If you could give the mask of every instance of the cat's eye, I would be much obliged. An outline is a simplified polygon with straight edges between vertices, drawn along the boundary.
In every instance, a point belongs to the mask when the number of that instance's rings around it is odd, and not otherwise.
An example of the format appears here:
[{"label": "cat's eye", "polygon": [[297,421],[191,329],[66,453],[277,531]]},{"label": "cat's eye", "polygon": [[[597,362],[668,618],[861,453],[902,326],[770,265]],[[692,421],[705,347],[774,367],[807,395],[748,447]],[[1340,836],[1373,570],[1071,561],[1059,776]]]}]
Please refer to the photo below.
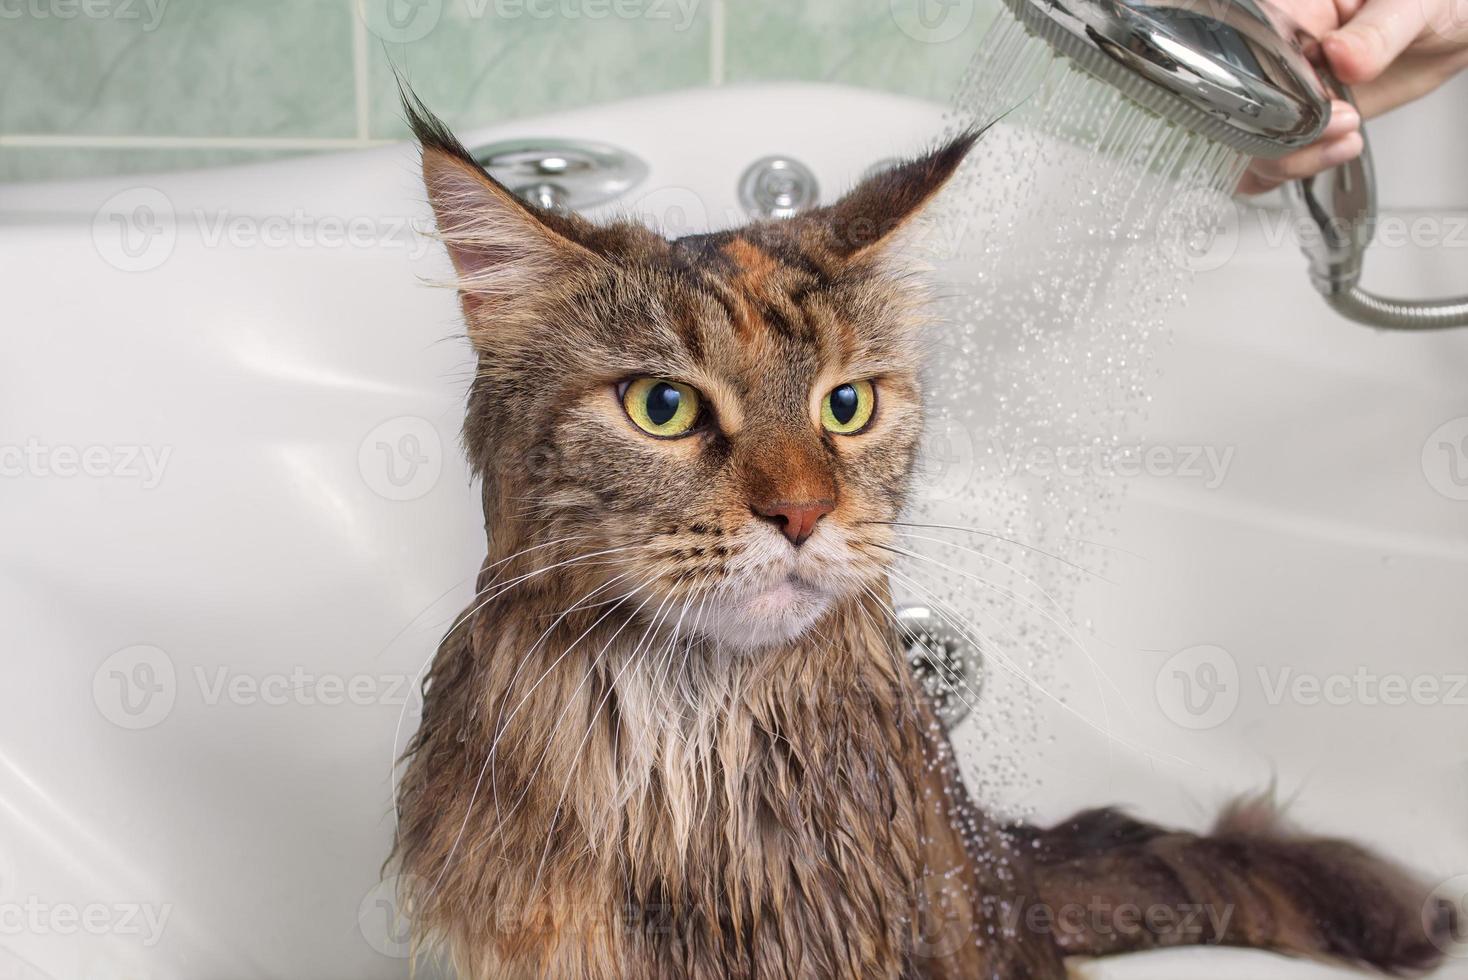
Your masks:
[{"label": "cat's eye", "polygon": [[835,434],[850,435],[860,432],[868,425],[874,413],[876,405],[876,389],[870,380],[862,380],[843,384],[831,390],[821,402],[821,421],[824,429]]},{"label": "cat's eye", "polygon": [[647,434],[661,438],[674,438],[690,433],[699,422],[701,411],[701,400],[698,392],[690,386],[674,381],[658,378],[639,378],[626,384],[621,396],[623,406],[629,418]]}]

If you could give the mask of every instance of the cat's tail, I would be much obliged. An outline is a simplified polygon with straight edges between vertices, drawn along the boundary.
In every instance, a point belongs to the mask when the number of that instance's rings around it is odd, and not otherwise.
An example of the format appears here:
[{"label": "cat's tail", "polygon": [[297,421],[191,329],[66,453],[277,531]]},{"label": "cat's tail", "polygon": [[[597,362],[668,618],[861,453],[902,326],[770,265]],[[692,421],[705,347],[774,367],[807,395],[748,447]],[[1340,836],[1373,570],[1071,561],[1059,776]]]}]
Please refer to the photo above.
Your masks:
[{"label": "cat's tail", "polygon": [[1016,843],[1032,856],[1038,895],[1014,910],[1021,929],[1049,931],[1066,955],[1101,956],[1164,947],[1206,944],[1248,947],[1351,964],[1398,975],[1422,973],[1437,966],[1460,933],[1455,906],[1429,898],[1429,889],[1397,866],[1350,842],[1301,836],[1284,823],[1268,797],[1243,800],[1226,809],[1210,836],[1170,831],[1137,821],[1116,810],[1092,810],[1049,829],[1020,828]]}]

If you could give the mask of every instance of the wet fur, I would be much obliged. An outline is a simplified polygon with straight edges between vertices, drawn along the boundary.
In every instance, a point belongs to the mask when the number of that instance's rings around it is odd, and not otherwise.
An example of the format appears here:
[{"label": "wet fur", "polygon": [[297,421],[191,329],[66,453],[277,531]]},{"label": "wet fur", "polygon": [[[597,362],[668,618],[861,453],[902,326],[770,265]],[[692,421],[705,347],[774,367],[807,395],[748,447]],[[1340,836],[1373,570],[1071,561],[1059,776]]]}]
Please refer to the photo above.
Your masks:
[{"label": "wet fur", "polygon": [[[465,423],[465,448],[482,482],[488,548],[476,602],[458,621],[434,659],[399,792],[395,859],[418,936],[447,947],[462,978],[973,978],[1054,980],[1065,976],[1062,958],[1201,941],[1256,946],[1401,970],[1426,969],[1438,959],[1417,914],[1425,889],[1354,845],[1296,838],[1246,810],[1226,819],[1212,838],[1168,832],[1101,810],[1047,830],[996,827],[968,798],[945,738],[897,651],[885,583],[889,527],[905,506],[922,420],[923,295],[896,264],[900,235],[961,162],[976,133],[864,184],[834,206],[789,220],[670,242],[633,222],[601,227],[532,209],[493,182],[434,117],[409,98],[430,197],[455,269],[469,337],[479,359]],[[1127,936],[1034,928],[1026,909],[1112,901],[1225,904],[1236,912],[1216,935],[1164,929]],[[641,375],[679,378],[702,390],[714,408],[708,431],[669,443],[633,430],[613,395],[617,381]],[[814,397],[851,378],[879,379],[878,418],[861,436],[833,438],[811,423]],[[762,502],[809,498],[836,504],[810,541],[796,550],[750,509]],[[760,598],[786,582],[788,602]]]}]

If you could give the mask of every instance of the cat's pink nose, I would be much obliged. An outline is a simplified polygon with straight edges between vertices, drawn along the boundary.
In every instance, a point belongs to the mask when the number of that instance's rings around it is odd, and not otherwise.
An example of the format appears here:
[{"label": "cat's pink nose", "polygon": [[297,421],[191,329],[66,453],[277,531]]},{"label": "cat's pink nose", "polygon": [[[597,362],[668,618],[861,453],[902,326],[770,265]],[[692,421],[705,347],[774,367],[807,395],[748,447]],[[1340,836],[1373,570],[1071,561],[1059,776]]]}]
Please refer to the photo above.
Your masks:
[{"label": "cat's pink nose", "polygon": [[817,500],[813,501],[793,502],[784,501],[752,505],[753,512],[778,525],[786,537],[797,546],[809,538],[820,518],[831,512],[835,505],[833,500]]}]

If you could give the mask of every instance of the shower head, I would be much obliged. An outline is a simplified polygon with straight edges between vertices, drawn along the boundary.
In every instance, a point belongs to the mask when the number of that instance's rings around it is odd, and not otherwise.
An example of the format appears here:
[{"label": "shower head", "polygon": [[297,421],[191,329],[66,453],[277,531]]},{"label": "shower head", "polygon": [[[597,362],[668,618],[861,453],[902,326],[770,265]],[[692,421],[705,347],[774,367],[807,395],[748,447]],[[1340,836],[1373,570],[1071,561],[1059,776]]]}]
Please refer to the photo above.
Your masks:
[{"label": "shower head", "polygon": [[[1350,92],[1332,76],[1315,38],[1266,0],[1004,0],[1026,30],[1091,74],[1170,122],[1253,157],[1279,158],[1318,139],[1328,123],[1332,98],[1350,100]],[[1363,256],[1376,222],[1375,187],[1368,145],[1358,158],[1319,175],[1290,183],[1286,192],[1302,225],[1300,239],[1314,285],[1339,313],[1358,322],[1392,329],[1427,329],[1468,325],[1468,297],[1416,302],[1382,299],[1359,288]]]},{"label": "shower head", "polygon": [[1329,119],[1331,92],[1327,79],[1311,61],[1314,40],[1281,11],[1256,0],[1006,0],[1010,8],[1028,30],[1092,74],[1118,88],[1135,101],[1178,124],[1251,156],[1278,158],[1317,139]]}]

